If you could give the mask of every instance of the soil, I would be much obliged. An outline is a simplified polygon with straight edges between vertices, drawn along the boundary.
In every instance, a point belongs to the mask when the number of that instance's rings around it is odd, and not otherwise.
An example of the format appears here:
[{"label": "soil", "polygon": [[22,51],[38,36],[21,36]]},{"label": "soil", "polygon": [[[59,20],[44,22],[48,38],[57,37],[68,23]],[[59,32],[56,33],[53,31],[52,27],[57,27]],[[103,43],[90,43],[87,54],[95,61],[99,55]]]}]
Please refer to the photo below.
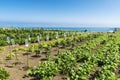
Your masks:
[{"label": "soil", "polygon": [[115,71],[116,76],[119,77],[120,77],[120,67],[118,67]]},{"label": "soil", "polygon": [[[10,74],[10,76],[8,80],[32,80],[32,78],[27,75],[27,57],[26,53],[28,52],[23,51],[19,51],[15,52],[17,53],[18,61],[15,56],[14,58],[10,60],[6,58],[7,54],[11,52],[12,51],[12,47],[10,51],[9,46],[5,46],[5,48],[4,46],[5,50],[0,52],[0,67],[2,67],[6,69]],[[37,63],[41,61],[45,61],[47,60],[45,54],[44,50],[41,56],[42,57],[35,57],[35,53],[30,53],[32,54],[28,55],[29,62],[29,66],[32,67],[36,66],[39,64]],[[51,53],[50,58],[54,58],[52,57],[57,56],[58,51],[56,47],[54,47],[51,49]],[[64,80],[66,76],[64,75],[58,74],[52,79],[55,80]],[[67,50],[71,50],[72,47],[70,46],[66,47],[65,49],[63,48],[59,48],[59,51],[63,51],[67,49]],[[85,43],[87,41],[82,41],[84,42],[80,42],[79,44],[76,45],[80,45]],[[17,44],[17,47],[24,47],[24,45],[18,46]],[[36,44],[38,43],[34,43],[30,45]]]},{"label": "soil", "polygon": [[101,68],[102,67],[97,67],[97,65],[94,69],[94,71],[92,71],[88,79],[89,80],[94,80],[97,75],[98,77],[98,72]]}]

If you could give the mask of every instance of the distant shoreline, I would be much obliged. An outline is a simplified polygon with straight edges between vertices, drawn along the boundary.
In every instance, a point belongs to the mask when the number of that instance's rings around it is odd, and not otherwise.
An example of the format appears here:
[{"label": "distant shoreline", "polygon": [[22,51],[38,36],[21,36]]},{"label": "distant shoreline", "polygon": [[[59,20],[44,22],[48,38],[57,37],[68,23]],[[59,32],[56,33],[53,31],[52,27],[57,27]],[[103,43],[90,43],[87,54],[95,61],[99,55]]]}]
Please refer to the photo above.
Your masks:
[{"label": "distant shoreline", "polygon": [[73,26],[55,26],[54,24],[54,26],[47,24],[43,23],[45,24],[40,23],[42,24],[38,23],[35,24],[31,23],[9,23],[1,22],[0,25],[1,28],[7,28],[11,27],[16,28],[41,28],[49,30],[66,30],[79,31],[85,31],[86,30],[88,32],[107,32],[112,31],[116,28],[118,27],[103,27],[105,26],[97,27],[98,26],[94,27],[87,27],[83,26],[81,27],[77,26],[79,27]]},{"label": "distant shoreline", "polygon": [[17,27],[11,26],[13,27],[0,27],[3,28],[41,28],[47,30],[64,30],[75,31],[79,31],[86,32],[84,31],[89,32],[105,32],[114,31],[115,28],[110,28],[106,27],[102,28],[104,27],[56,27],[58,26],[54,27],[28,27],[30,26],[26,27]]}]

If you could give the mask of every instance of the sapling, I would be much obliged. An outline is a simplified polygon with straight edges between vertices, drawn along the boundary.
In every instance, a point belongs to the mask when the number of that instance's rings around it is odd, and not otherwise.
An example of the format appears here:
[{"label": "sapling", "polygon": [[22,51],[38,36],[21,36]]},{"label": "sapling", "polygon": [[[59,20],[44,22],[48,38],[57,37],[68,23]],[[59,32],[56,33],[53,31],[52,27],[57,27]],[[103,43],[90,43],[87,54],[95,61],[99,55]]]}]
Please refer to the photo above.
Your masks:
[{"label": "sapling", "polygon": [[38,45],[38,50],[36,50],[36,56],[40,57],[42,53],[42,45]]},{"label": "sapling", "polygon": [[72,48],[77,44],[76,41],[75,37],[75,33],[73,33],[72,36]]},{"label": "sapling", "polygon": [[48,43],[49,39],[49,34],[47,34],[46,36],[46,40]]},{"label": "sapling", "polygon": [[[52,46],[47,45],[46,49],[47,51],[46,55],[47,59],[49,59],[50,53],[50,47]],[[49,39],[49,32],[46,36],[46,40],[48,43]]]},{"label": "sapling", "polygon": [[36,51],[36,56],[40,56],[41,55],[41,51],[39,47],[40,43],[41,33],[40,36],[37,36],[38,46],[38,47]]},{"label": "sapling", "polygon": [[40,42],[42,39],[42,34],[40,34],[39,36]]},{"label": "sapling", "polygon": [[9,46],[9,53],[11,53],[10,44],[10,38],[11,37],[7,36],[7,42]]},{"label": "sapling", "polygon": [[14,53],[10,53],[8,54],[7,54],[6,58],[11,59],[16,56],[15,55]]},{"label": "sapling", "polygon": [[31,47],[31,44],[30,44],[32,40],[31,41],[31,37],[32,36],[28,35],[28,42]]},{"label": "sapling", "polygon": [[37,36],[38,45],[40,42],[40,36]]},{"label": "sapling", "polygon": [[[28,54],[29,54],[27,50],[27,68],[29,68],[29,58]],[[25,41],[25,47],[28,48],[29,46],[27,38]]]},{"label": "sapling", "polygon": [[[11,39],[11,41],[13,49],[15,48],[15,43],[14,39]],[[18,59],[17,54],[15,49],[14,51],[15,51],[16,60],[18,63]]]},{"label": "sapling", "polygon": [[30,35],[28,35],[28,39],[30,42],[31,38]]},{"label": "sapling", "polygon": [[46,49],[47,50],[46,57],[48,59],[49,59],[51,51],[51,46],[49,44]]},{"label": "sapling", "polygon": [[66,46],[66,40],[62,40],[61,43],[63,48],[67,47]]},{"label": "sapling", "polygon": [[16,61],[19,62],[19,60],[16,52],[20,49],[17,48],[14,48],[15,58],[16,56]]},{"label": "sapling", "polygon": [[67,36],[66,33],[64,33],[64,37],[65,41]]},{"label": "sapling", "polygon": [[[57,44],[58,42],[59,36],[57,31],[56,35],[56,36]],[[59,54],[59,45],[58,43],[57,46],[57,51]]]}]

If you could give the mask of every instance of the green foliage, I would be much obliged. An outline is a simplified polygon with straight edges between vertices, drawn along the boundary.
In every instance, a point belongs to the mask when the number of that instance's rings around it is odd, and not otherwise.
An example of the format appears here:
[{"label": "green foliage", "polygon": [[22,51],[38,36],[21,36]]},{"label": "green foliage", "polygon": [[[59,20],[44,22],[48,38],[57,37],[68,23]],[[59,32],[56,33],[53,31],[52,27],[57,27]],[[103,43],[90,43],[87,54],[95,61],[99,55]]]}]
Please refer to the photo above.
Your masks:
[{"label": "green foliage", "polygon": [[62,40],[60,43],[60,46],[61,44],[63,48],[65,48],[67,44],[66,45],[66,40]]},{"label": "green foliage", "polygon": [[59,35],[59,38],[63,38],[63,35],[62,34],[67,31],[63,31],[55,30],[57,31],[53,30],[48,30],[50,31],[38,28],[9,28],[3,29],[5,28],[0,28],[0,46],[4,46],[8,45],[7,41],[6,40],[7,35],[8,36],[13,39],[14,39],[16,44],[23,45],[25,41],[26,38],[27,40],[29,34],[31,38],[32,39],[28,42],[32,43],[36,43],[37,41],[36,35],[37,36],[41,34],[42,36],[40,42],[42,40],[46,40],[46,36],[49,32],[50,37],[49,35],[49,40],[51,40],[55,39],[56,31]]},{"label": "green foliage", "polygon": [[42,45],[39,45],[37,50],[36,51],[36,56],[40,57],[42,53]]},{"label": "green foliage", "polygon": [[5,69],[0,67],[0,80],[7,80],[10,75],[9,74]]},{"label": "green foliage", "polygon": [[[39,63],[37,67],[34,68],[29,70],[28,73],[31,76],[35,78],[35,80],[52,80],[55,75],[59,73],[60,74],[64,74],[68,75],[68,76],[67,80],[86,80],[90,77],[92,72],[94,72],[96,67],[97,67],[101,68],[97,70],[94,76],[93,80],[112,80],[110,79],[116,80],[118,79],[115,74],[116,69],[120,66],[120,53],[119,55],[120,47],[120,36],[116,34],[117,35],[112,34],[112,36],[108,34],[97,34],[92,33],[88,34],[84,34],[79,37],[78,35],[74,40],[73,40],[68,37],[64,40],[64,39],[57,40],[50,42],[46,43],[33,48],[36,49],[37,47],[36,54],[38,56],[42,55],[41,54],[41,50],[44,49],[45,49],[46,53],[46,58],[47,56],[48,61],[46,61]],[[69,51],[68,50],[61,52],[56,56],[52,59],[49,59],[51,51],[51,47],[58,46],[56,45],[61,45],[64,47],[65,47],[72,44],[72,40],[74,42],[75,39],[75,43],[85,40],[87,42],[79,46],[76,46],[75,47],[73,43],[73,49]],[[50,33],[51,36],[54,33]],[[46,35],[47,33],[43,34]],[[52,38],[53,36],[49,37]]]},{"label": "green foliage", "polygon": [[30,52],[34,53],[34,45],[31,45],[28,50]]},{"label": "green foliage", "polygon": [[36,56],[40,57],[42,53],[42,50],[39,49],[34,52],[36,52]]},{"label": "green foliage", "polygon": [[0,46],[4,46],[8,45],[7,42],[3,41],[0,41]]},{"label": "green foliage", "polygon": [[26,51],[28,49],[24,47],[20,47],[19,50],[22,51]]},{"label": "green foliage", "polygon": [[74,56],[73,56],[71,52],[67,51],[69,52],[65,51],[67,52],[60,53],[58,56],[58,57],[55,58],[55,63],[59,64],[58,65],[58,67],[60,71],[60,73],[64,74],[69,72],[70,69],[71,71],[72,65],[73,67],[76,63],[76,60]]},{"label": "green foliage", "polygon": [[0,51],[4,51],[6,49],[4,47],[0,47]]},{"label": "green foliage", "polygon": [[55,63],[51,61],[47,61],[43,62],[39,63],[40,64],[36,67],[38,68],[28,70],[27,74],[28,72],[28,76],[29,75],[34,77],[39,80],[41,79],[44,80],[52,80],[53,76],[57,73],[58,73],[58,69],[56,64],[55,66]]},{"label": "green foliage", "polygon": [[20,49],[18,48],[14,48],[13,51],[16,52]]},{"label": "green foliage", "polygon": [[12,59],[16,56],[15,55],[14,53],[11,53],[7,54],[6,58],[11,59]]},{"label": "green foliage", "polygon": [[49,59],[51,51],[51,45],[48,45],[46,48],[46,52],[47,50],[46,54],[46,58]]},{"label": "green foliage", "polygon": [[[94,40],[95,42],[99,40],[97,39],[101,39],[101,40],[94,45],[90,45],[93,43],[91,43],[84,45],[84,48],[82,47],[77,47],[72,50],[74,51],[67,51],[61,52],[53,59],[51,60],[50,58],[48,61],[42,62],[37,67],[30,70],[28,72],[29,75],[34,77],[39,80],[41,79],[44,80],[52,80],[52,78],[55,74],[59,72],[59,73],[63,74],[67,74],[71,72],[70,71],[73,69],[74,71],[74,65],[75,67],[78,60],[77,57],[78,55],[76,55],[82,53],[80,52],[84,52],[84,51],[86,48],[85,47],[89,45],[89,48],[87,52],[91,51],[89,50],[98,45],[100,41],[102,41],[101,36],[100,38],[98,38]],[[43,46],[46,50],[48,52],[51,48],[50,44],[44,44]],[[86,61],[90,60],[89,59],[89,57],[88,57]],[[86,64],[86,67],[88,67],[90,66]],[[91,63],[91,67],[94,67],[92,65]],[[92,68],[89,70],[91,71]],[[52,76],[51,74],[52,71]],[[80,55],[78,56],[82,56]],[[70,77],[69,79],[71,79]],[[82,51],[81,50],[82,48]],[[83,56],[84,58],[84,55]],[[80,60],[80,57],[79,58]]]}]

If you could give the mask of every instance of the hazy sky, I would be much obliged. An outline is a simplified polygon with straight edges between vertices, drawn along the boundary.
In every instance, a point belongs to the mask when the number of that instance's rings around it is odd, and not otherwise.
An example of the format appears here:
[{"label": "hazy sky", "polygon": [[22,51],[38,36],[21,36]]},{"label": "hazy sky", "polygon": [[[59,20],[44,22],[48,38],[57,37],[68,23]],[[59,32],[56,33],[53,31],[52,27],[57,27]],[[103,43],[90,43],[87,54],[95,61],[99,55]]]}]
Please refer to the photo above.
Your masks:
[{"label": "hazy sky", "polygon": [[120,0],[0,0],[0,21],[3,22],[22,22],[39,23],[52,23],[52,24],[56,23],[60,24],[64,26],[64,24],[71,24],[83,26],[83,25],[90,26],[120,26]]}]

